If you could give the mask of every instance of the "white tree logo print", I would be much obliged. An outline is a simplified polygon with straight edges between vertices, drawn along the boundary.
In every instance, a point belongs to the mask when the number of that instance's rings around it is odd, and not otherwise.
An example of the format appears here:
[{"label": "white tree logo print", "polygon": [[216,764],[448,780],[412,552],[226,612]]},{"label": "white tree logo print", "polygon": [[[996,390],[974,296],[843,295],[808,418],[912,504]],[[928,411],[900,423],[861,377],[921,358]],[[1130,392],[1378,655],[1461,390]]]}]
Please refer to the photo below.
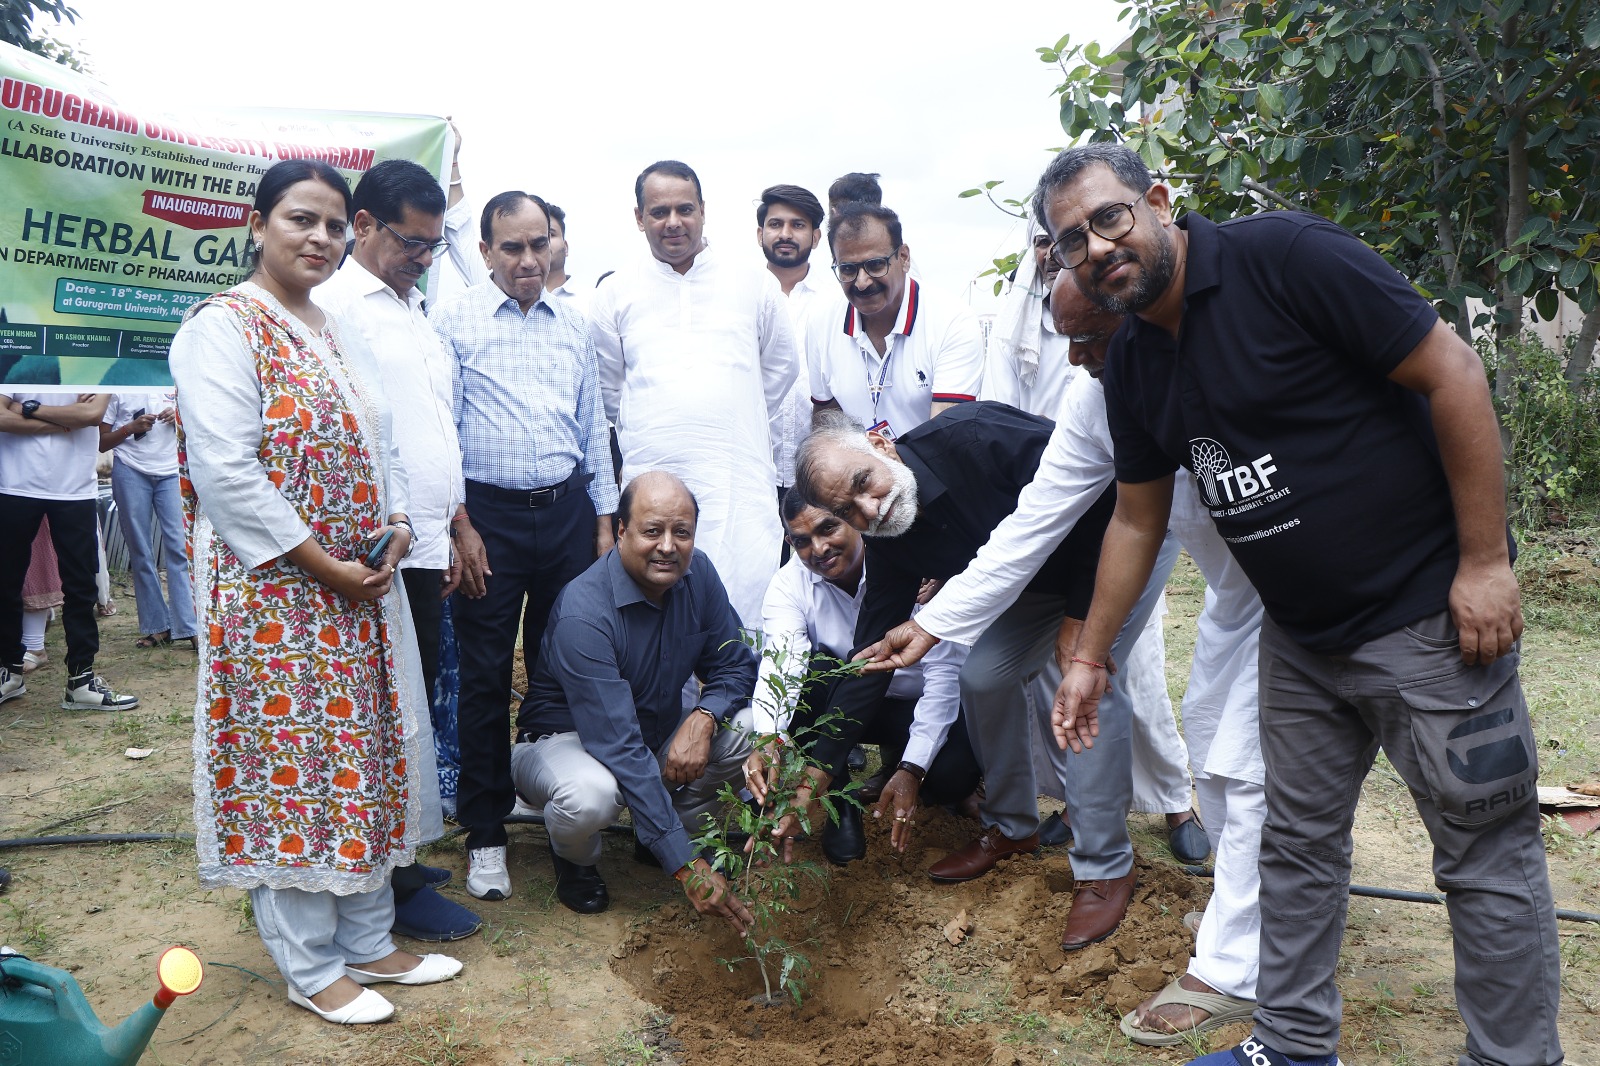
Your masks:
[{"label": "white tree logo print", "polygon": [[1219,508],[1224,505],[1217,487],[1216,475],[1229,469],[1233,465],[1226,450],[1217,442],[1208,438],[1197,438],[1191,441],[1192,469],[1203,498],[1210,507]]}]

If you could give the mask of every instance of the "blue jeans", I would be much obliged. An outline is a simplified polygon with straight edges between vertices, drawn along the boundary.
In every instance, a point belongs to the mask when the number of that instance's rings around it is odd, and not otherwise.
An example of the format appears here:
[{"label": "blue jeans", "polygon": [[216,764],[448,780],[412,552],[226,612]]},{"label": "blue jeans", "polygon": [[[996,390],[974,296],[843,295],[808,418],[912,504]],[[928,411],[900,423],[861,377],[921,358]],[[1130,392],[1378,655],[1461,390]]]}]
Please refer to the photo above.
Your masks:
[{"label": "blue jeans", "polygon": [[[196,636],[196,620],[189,578],[178,475],[152,476],[140,472],[118,459],[112,466],[112,487],[124,539],[129,548],[130,568],[134,583],[140,632],[147,635],[168,632],[174,640]],[[162,546],[161,554],[167,573],[167,599],[163,599],[157,571],[157,560],[150,541],[152,513],[159,523]]]}]

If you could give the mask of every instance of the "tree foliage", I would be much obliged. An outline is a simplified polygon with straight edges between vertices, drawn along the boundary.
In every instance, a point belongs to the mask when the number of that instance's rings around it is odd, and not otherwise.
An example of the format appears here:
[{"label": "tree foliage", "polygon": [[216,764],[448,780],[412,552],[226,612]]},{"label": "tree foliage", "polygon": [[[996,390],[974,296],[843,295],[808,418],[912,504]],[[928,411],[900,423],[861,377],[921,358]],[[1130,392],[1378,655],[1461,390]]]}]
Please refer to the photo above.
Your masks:
[{"label": "tree foliage", "polygon": [[76,22],[77,12],[63,0],[0,0],[0,40],[78,70],[85,69],[82,57],[69,46],[34,28],[34,19],[40,14],[52,16],[58,25],[63,21]]},{"label": "tree foliage", "polygon": [[[1038,53],[1065,74],[1057,90],[1062,127],[1071,139],[1121,139],[1179,189],[1182,204],[1220,218],[1270,207],[1310,210],[1345,225],[1390,259],[1462,331],[1492,323],[1502,356],[1495,391],[1503,398],[1515,372],[1514,339],[1527,321],[1528,304],[1549,320],[1564,293],[1587,313],[1586,328],[1600,316],[1600,6],[1592,0],[1388,0],[1256,2],[1137,0],[1123,12],[1131,32],[1122,48],[1111,53],[1064,38]],[[1486,319],[1469,321],[1466,298],[1479,298],[1491,309]]]}]

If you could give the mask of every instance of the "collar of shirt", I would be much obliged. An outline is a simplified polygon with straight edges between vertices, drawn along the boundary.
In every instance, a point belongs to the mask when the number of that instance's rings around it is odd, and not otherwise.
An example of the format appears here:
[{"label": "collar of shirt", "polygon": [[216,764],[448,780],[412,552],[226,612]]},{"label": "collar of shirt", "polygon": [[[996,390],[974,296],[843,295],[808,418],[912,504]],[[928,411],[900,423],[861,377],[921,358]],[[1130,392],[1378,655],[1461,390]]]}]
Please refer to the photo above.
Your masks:
[{"label": "collar of shirt", "polygon": [[[920,287],[915,279],[908,278],[902,297],[896,324],[892,334],[909,337],[916,322],[920,298]],[[863,322],[853,306],[847,303],[843,325],[843,333],[862,342],[866,335]]]},{"label": "collar of shirt", "polygon": [[919,516],[928,504],[932,503],[945,494],[946,486],[938,476],[918,457],[914,451],[903,443],[898,443],[897,450],[899,457],[912,472],[916,480],[919,509]]},{"label": "collar of shirt", "polygon": [[474,286],[467,292],[475,310],[484,316],[492,318],[503,309],[508,309],[520,318],[524,318],[542,309],[548,314],[555,315],[548,298],[551,294],[542,290],[538,298],[525,315],[516,300],[505,293],[492,279]]},{"label": "collar of shirt", "polygon": [[806,275],[794,284],[789,295],[792,300],[797,294],[822,295],[831,289],[837,291],[838,283],[830,268],[808,259],[809,268]]},{"label": "collar of shirt", "polygon": [[422,313],[425,299],[419,288],[414,285],[403,299],[389,285],[366,269],[352,254],[329,281],[337,280],[351,291],[364,297],[382,293],[411,310]]},{"label": "collar of shirt", "polygon": [[[605,560],[614,603],[617,609],[635,603],[645,603],[655,609],[660,610],[662,606],[650,602],[644,592],[628,573],[621,563],[619,552],[614,549],[606,554]],[[678,591],[692,574],[693,557],[691,552],[690,564],[683,577],[668,590],[668,594]]]},{"label": "collar of shirt", "polygon": [[672,265],[657,258],[647,249],[646,258],[656,272],[669,280],[675,279],[686,280],[705,266],[712,255],[711,242],[702,236],[701,248],[695,255],[688,270],[682,274],[678,273]]}]

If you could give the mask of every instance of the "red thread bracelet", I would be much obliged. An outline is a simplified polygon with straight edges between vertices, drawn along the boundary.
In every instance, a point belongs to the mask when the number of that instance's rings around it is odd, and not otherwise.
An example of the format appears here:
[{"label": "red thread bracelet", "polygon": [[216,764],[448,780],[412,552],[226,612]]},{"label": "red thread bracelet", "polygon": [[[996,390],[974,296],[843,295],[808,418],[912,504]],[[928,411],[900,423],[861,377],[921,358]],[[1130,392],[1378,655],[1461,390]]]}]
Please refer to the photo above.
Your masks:
[{"label": "red thread bracelet", "polygon": [[1069,660],[1073,663],[1081,664],[1099,669],[1106,669],[1106,664],[1082,658],[1073,655]]}]

